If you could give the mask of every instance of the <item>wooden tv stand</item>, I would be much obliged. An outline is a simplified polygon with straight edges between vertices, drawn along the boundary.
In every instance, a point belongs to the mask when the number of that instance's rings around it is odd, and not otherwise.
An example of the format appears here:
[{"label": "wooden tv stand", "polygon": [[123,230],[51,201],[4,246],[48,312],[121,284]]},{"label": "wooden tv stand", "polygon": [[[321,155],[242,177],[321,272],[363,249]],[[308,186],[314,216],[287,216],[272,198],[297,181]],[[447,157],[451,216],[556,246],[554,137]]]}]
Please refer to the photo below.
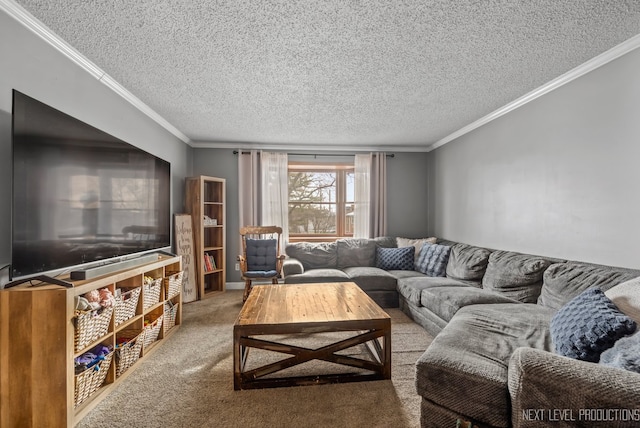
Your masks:
[{"label": "wooden tv stand", "polygon": [[[68,288],[58,285],[45,285],[31,286],[28,282],[8,289],[0,290],[0,427],[72,427],[103,399],[120,381],[133,372],[141,360],[154,351],[161,342],[176,331],[181,323],[182,304],[181,285],[176,295],[168,296],[169,282],[165,280],[156,282],[161,290],[157,300],[149,302],[149,296],[156,295],[157,288],[147,288],[143,286],[145,276],[156,278],[175,278],[175,273],[182,270],[181,257],[158,254],[157,261],[87,280],[73,281],[68,276],[60,278],[71,283],[74,287]],[[156,340],[143,348],[138,361],[118,376],[115,354],[112,358],[103,385],[76,406],[74,359],[98,344],[115,346],[118,339],[133,331],[144,332],[145,320],[153,320],[161,317],[164,321]],[[137,305],[130,318],[116,325],[115,316],[111,316],[106,334],[78,349],[75,345],[75,297],[105,287],[115,293],[116,289],[127,291],[135,290],[139,295]],[[171,292],[176,292],[175,281]],[[145,291],[148,295],[145,306]]]}]

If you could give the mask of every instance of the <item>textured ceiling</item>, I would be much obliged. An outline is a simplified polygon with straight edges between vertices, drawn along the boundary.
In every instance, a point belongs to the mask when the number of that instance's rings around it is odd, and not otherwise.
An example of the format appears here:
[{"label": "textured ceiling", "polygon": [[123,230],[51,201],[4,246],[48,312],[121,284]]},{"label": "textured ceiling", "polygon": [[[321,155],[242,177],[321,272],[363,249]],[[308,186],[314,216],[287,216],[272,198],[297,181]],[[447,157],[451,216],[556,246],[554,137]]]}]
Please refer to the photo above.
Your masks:
[{"label": "textured ceiling", "polygon": [[193,141],[219,144],[235,142],[237,147],[373,149],[421,150],[626,40],[640,33],[640,0],[503,0],[467,1],[445,0],[328,0],[324,1],[262,0],[193,1],[111,0],[42,1],[18,0],[25,9]]}]

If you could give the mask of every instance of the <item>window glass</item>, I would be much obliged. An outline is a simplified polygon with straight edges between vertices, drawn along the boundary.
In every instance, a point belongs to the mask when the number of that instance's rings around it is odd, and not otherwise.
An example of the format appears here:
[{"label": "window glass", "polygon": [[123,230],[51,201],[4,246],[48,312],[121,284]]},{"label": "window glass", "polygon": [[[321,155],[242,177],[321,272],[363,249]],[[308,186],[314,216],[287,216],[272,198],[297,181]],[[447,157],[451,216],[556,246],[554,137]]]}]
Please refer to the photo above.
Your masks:
[{"label": "window glass", "polygon": [[311,165],[289,164],[289,233],[292,241],[310,239],[329,240],[353,235],[354,177],[353,166],[333,164]]}]

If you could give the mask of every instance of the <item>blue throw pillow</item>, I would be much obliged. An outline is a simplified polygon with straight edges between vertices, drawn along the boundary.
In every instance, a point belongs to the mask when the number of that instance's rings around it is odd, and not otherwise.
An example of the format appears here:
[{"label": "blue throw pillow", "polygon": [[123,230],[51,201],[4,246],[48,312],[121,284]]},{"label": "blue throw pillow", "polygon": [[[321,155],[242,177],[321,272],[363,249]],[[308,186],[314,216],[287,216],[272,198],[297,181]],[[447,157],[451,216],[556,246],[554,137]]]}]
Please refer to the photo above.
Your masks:
[{"label": "blue throw pillow", "polygon": [[416,270],[429,276],[434,277],[446,277],[446,269],[450,253],[451,247],[442,245],[425,243],[422,248],[419,259],[416,266]]},{"label": "blue throw pillow", "polygon": [[601,289],[596,287],[588,289],[574,298],[563,306],[553,317],[550,324],[550,332],[556,353],[568,357],[591,362],[597,362],[604,351],[612,347],[618,339],[633,333],[636,329],[636,323],[630,318],[621,312],[616,306],[604,293]]},{"label": "blue throw pillow", "polygon": [[415,247],[411,246],[412,247],[390,248],[377,247],[376,254],[376,267],[386,270],[414,270],[414,259]]}]

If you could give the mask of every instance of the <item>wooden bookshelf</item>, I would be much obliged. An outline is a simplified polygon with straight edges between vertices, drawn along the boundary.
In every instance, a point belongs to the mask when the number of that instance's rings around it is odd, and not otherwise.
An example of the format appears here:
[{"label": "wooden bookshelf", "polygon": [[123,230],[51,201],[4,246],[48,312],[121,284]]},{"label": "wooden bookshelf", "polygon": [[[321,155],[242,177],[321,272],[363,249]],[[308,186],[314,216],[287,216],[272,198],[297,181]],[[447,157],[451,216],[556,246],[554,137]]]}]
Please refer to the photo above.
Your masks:
[{"label": "wooden bookshelf", "polygon": [[193,219],[196,267],[197,273],[196,278],[199,299],[224,291],[226,280],[226,214],[225,210],[226,190],[226,179],[204,176],[186,178],[186,209]]}]

